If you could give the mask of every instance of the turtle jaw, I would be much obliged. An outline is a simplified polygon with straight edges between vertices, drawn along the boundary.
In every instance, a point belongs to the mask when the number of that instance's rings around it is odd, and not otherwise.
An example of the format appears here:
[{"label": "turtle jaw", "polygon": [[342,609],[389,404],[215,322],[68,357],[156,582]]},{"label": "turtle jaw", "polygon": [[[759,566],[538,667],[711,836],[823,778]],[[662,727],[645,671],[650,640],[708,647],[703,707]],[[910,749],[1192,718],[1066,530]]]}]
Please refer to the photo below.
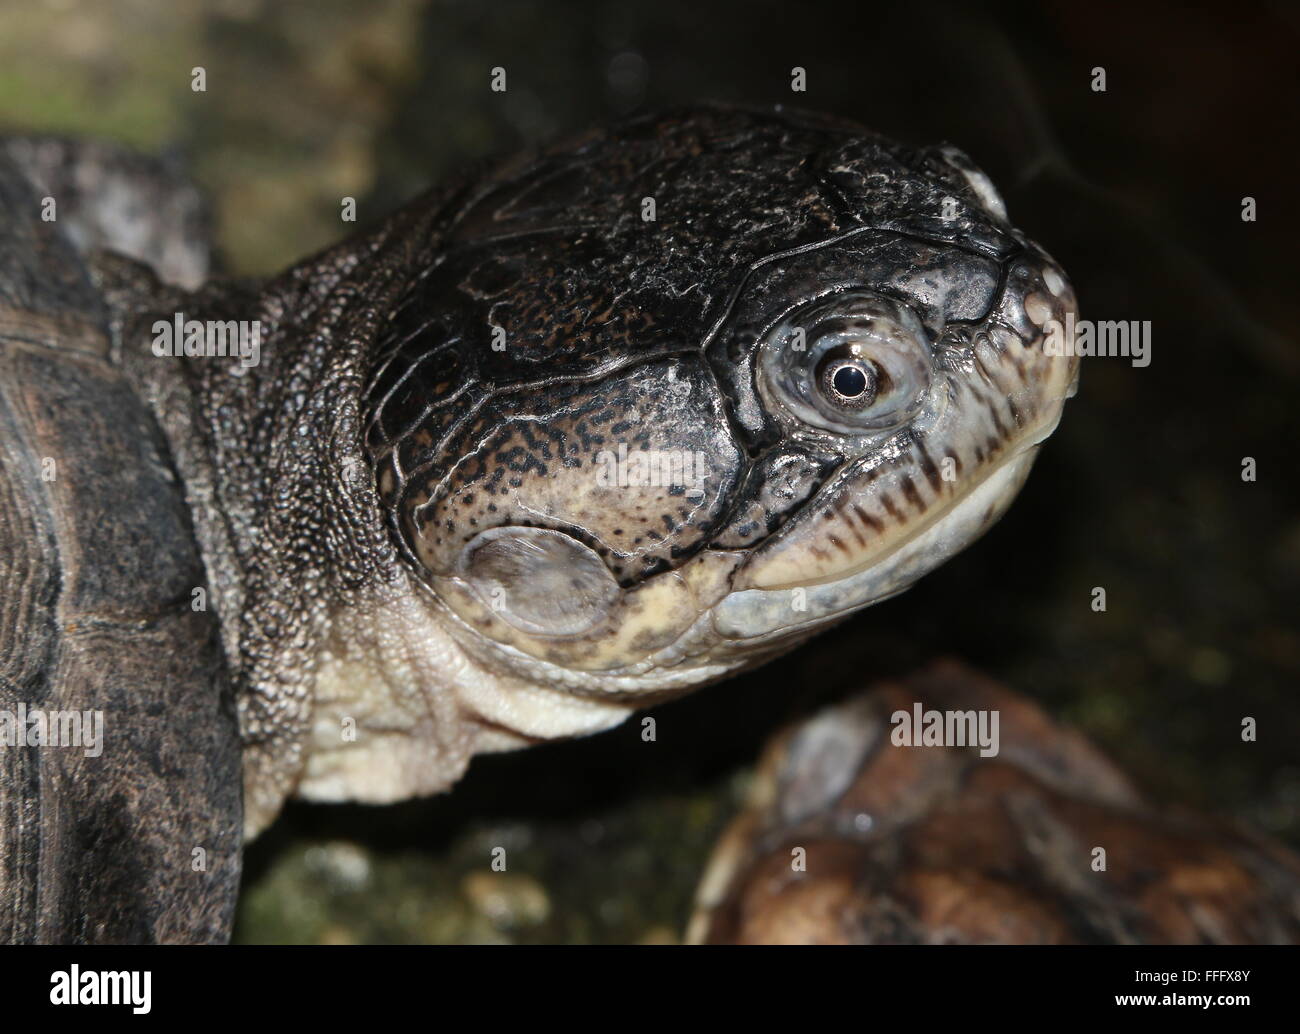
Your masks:
[{"label": "turtle jaw", "polygon": [[[756,642],[789,637],[803,638],[822,626],[898,594],[911,586],[916,580],[976,540],[1001,517],[1023,486],[1040,446],[1033,443],[1002,464],[934,520],[890,549],[887,554],[863,561],[853,572],[830,581],[777,588],[742,588],[730,594],[714,608],[713,623],[720,637],[731,642]],[[743,572],[742,584],[753,580],[753,572]]]}]

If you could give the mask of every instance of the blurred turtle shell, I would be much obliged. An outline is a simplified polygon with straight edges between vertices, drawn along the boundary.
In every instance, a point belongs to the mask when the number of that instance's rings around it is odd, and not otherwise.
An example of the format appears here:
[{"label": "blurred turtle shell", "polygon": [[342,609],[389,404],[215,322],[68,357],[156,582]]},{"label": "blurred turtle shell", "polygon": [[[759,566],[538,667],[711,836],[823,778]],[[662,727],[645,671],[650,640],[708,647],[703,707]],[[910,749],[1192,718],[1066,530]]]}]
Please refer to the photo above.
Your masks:
[{"label": "blurred turtle shell", "polygon": [[[1056,724],[1026,698],[953,662],[939,662],[907,680],[876,686],[785,731],[765,750],[749,805],[720,841],[699,889],[688,939],[708,943],[928,944],[1175,943],[1294,943],[1300,939],[1300,859],[1274,842],[1236,825],[1154,807],[1081,734]],[[999,752],[983,758],[979,746],[895,746],[891,717],[918,704],[925,710],[998,713]]]}]

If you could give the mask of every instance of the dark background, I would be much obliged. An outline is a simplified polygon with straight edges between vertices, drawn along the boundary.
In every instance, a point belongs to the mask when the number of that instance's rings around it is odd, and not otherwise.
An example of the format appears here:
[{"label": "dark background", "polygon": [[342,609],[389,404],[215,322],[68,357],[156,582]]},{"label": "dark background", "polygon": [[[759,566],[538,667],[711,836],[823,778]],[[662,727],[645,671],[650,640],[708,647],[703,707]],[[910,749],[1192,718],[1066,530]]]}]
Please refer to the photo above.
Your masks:
[{"label": "dark background", "polygon": [[[1214,14],[1161,6],[1019,3],[971,6],[664,2],[652,4],[136,2],[0,5],[0,121],[19,128],[99,134],[182,155],[214,199],[218,239],[232,271],[269,272],[340,236],[338,197],[358,196],[363,220],[377,217],[463,163],[623,113],[702,99],[789,103],[844,114],[913,144],[947,140],[965,149],[1004,192],[1013,221],[1046,247],[1072,276],[1085,318],[1152,321],[1153,363],[1139,370],[1122,359],[1086,359],[1080,388],[1017,504],[981,543],[916,586],[769,667],[658,710],[658,742],[643,745],[636,722],[588,740],[478,760],[452,796],[385,809],[295,806],[251,851],[237,937],[247,941],[664,941],[678,939],[711,841],[735,809],[762,741],[793,714],[939,655],[956,656],[1025,692],[1093,737],[1160,801],[1248,821],[1300,847],[1300,535],[1295,396],[1300,359],[1294,332],[1299,26],[1290,5],[1217,5]],[[510,849],[509,880],[482,880],[490,848]],[[188,90],[193,65],[208,69],[208,92]],[[792,66],[807,68],[808,92],[790,93]],[[507,68],[507,93],[489,91],[490,68]],[[1259,742],[1241,743],[1242,717],[1258,719]],[[1242,197],[1257,199],[1258,222],[1241,221]],[[1241,481],[1244,456],[1258,460],[1258,482]],[[1106,613],[1090,610],[1092,587],[1107,589]],[[1106,92],[1090,89],[1095,66],[1106,69]]]}]

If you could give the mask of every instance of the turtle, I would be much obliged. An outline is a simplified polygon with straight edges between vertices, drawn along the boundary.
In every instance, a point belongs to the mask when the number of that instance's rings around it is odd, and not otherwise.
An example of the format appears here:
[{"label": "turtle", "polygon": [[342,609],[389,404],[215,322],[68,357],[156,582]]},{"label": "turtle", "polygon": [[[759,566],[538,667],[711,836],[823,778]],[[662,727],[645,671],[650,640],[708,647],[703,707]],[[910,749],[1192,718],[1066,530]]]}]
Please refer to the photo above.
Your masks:
[{"label": "turtle", "polygon": [[[880,682],[783,729],[764,750],[746,807],[718,841],[700,884],[687,938],[693,943],[862,944],[1292,944],[1300,942],[1300,856],[1249,827],[1155,805],[1118,766],[1075,729],[1057,723],[1030,699],[952,659],[941,659],[901,680]],[[995,736],[927,746],[897,735],[917,709],[922,713],[999,716]]]},{"label": "turtle", "polygon": [[[270,824],[287,799],[384,803],[448,790],[476,755],[607,730],[640,709],[754,667],[907,587],[978,538],[1008,507],[1078,384],[1068,330],[1078,305],[1063,268],[1013,224],[991,180],[957,147],[902,145],[847,119],[790,108],[704,104],[638,115],[465,170],[367,228],[265,280],[206,276],[190,189],[155,169],[138,188],[132,165],[95,151],[133,215],[100,201],[75,143],[8,147],[0,175],[7,221],[0,235],[0,419],[5,421],[0,553],[7,593],[1,711],[34,713],[103,712],[103,751],[4,748],[0,781],[0,910],[8,940],[222,942],[230,933],[241,846]],[[42,218],[63,196],[69,214]]]}]

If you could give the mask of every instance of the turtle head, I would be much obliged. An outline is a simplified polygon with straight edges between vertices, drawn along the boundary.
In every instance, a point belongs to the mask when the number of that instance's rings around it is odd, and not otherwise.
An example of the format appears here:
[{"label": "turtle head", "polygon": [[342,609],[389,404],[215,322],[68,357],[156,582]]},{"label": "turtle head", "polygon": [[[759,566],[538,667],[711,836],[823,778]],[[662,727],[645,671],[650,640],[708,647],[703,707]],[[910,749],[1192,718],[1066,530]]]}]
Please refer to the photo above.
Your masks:
[{"label": "turtle head", "polygon": [[[1065,399],[1075,392],[1077,359],[1051,353],[1052,332],[1075,307],[1065,276],[1044,253],[1028,242],[1001,262],[955,247],[863,234],[831,246],[814,259],[802,255],[760,275],[789,283],[795,267],[810,261],[859,272],[858,283],[838,282],[827,294],[815,291],[781,314],[761,313],[747,361],[757,408],[780,429],[764,458],[770,474],[718,542],[746,546],[757,536],[713,617],[720,634],[742,643],[809,630],[902,591],[973,541],[1003,514],[1024,481],[1040,445],[1056,429]],[[800,472],[799,488],[789,488],[788,470]]]},{"label": "turtle head", "polygon": [[435,260],[415,279],[380,338],[366,392],[366,443],[382,510],[425,607],[464,660],[456,697],[506,744],[609,726],[633,709],[766,659],[853,612],[901,591],[977,538],[1008,507],[1076,384],[1076,360],[1047,345],[1076,303],[1062,270],[1009,223],[1000,197],[970,161],[952,148],[907,149],[853,125],[796,113],[707,109],[638,119],[504,166],[447,223]]}]

